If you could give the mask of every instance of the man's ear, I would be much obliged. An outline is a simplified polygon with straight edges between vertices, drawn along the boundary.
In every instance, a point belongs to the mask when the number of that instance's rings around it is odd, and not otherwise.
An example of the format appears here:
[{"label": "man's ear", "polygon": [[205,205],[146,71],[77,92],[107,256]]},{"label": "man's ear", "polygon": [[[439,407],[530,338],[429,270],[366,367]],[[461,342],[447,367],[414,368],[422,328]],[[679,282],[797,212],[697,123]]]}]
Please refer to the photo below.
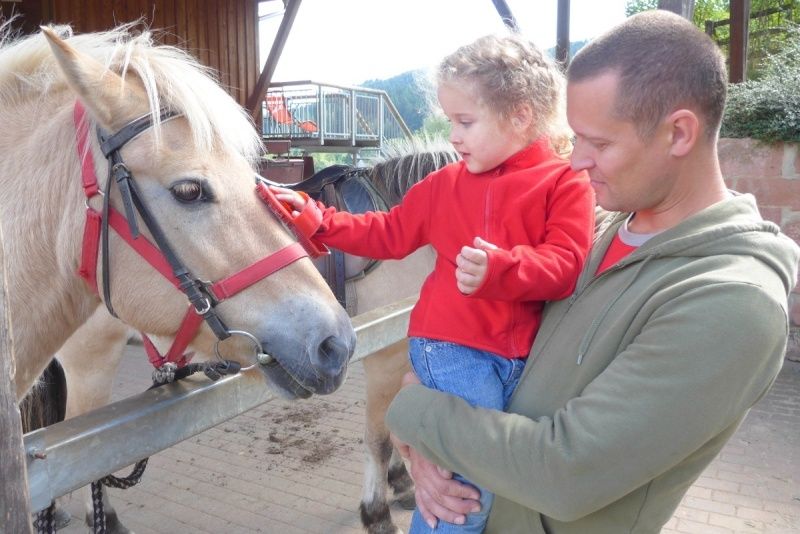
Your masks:
[{"label": "man's ear", "polygon": [[692,111],[688,109],[680,109],[675,111],[666,117],[665,121],[669,128],[670,153],[672,156],[681,157],[687,155],[694,147],[698,142],[702,134],[702,125],[697,115]]}]

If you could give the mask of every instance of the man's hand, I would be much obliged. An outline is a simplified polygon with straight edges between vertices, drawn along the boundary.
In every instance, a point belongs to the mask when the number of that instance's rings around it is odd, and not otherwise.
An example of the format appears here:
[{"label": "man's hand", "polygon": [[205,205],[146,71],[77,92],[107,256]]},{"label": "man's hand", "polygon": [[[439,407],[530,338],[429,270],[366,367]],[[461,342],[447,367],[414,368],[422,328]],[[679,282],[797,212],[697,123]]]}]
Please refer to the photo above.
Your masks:
[{"label": "man's hand", "polygon": [[497,246],[484,240],[479,237],[475,237],[473,243],[474,247],[464,246],[456,258],[456,275],[457,287],[463,294],[468,295],[474,293],[483,282],[486,276],[488,265],[488,257],[487,250],[497,249]]},{"label": "man's hand", "polygon": [[[429,461],[421,455],[414,449],[391,434],[391,440],[402,456],[410,461],[410,473],[415,482],[415,495],[417,506],[424,520],[431,528],[435,528],[439,519],[456,524],[463,524],[466,519],[466,514],[478,511],[480,507],[478,490],[473,487],[461,483],[452,479],[453,473]],[[411,384],[420,384],[419,380],[413,372],[405,373],[402,381],[401,388]]]},{"label": "man's hand", "polygon": [[463,524],[466,520],[466,514],[480,511],[479,491],[475,488],[452,479],[453,473],[429,461],[412,448],[408,446],[410,467],[410,474],[415,483],[415,497],[418,509],[424,520],[430,527],[434,529],[439,519],[456,524]]}]

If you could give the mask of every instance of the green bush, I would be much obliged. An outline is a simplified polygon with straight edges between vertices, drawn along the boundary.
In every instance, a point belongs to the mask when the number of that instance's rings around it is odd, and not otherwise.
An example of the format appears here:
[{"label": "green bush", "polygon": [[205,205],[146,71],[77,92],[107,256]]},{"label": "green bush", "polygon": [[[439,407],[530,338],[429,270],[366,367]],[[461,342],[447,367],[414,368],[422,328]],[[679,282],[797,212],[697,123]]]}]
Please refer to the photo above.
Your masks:
[{"label": "green bush", "polygon": [[781,52],[768,58],[764,75],[760,79],[730,85],[727,104],[722,123],[721,136],[739,138],[747,137],[769,142],[785,141],[800,142],[800,29],[796,28],[790,31],[785,45]]}]

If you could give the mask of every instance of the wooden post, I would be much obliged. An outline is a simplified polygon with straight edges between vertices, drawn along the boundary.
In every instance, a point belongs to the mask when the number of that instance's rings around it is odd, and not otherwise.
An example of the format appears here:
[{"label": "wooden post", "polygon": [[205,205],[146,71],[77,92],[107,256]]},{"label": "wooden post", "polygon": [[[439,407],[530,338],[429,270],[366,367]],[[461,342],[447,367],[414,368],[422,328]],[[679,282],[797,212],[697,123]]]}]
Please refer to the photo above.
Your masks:
[{"label": "wooden post", "polygon": [[[261,115],[262,103],[265,97],[274,72],[284,47],[302,0],[286,0],[284,14],[279,27],[268,56],[252,94],[248,97],[246,105],[247,109],[256,122]],[[256,124],[257,129],[263,133],[263,126],[260,120]]]},{"label": "wooden post", "polygon": [[729,82],[734,83],[744,82],[746,80],[747,62],[747,51],[750,11],[750,0],[730,0],[730,16],[729,67]]},{"label": "wooden post", "polygon": [[688,20],[692,21],[694,9],[695,0],[658,0],[658,8],[661,9],[670,11],[679,15]]},{"label": "wooden post", "polygon": [[2,229],[0,229],[0,301],[0,532],[25,534],[31,532],[30,502],[20,416],[14,383],[15,363],[7,302],[7,286],[3,249]]},{"label": "wooden post", "polygon": [[570,0],[558,0],[557,15],[557,26],[556,59],[565,69],[568,66],[570,58],[570,39],[569,35],[570,23]]}]

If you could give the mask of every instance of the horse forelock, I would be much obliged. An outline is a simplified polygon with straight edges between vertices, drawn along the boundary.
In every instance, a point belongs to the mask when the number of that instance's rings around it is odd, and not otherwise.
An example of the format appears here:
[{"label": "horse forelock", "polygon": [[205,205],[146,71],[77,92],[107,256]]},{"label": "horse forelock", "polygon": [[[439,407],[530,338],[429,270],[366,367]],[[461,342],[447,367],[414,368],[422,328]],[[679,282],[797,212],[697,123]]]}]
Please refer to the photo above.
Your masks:
[{"label": "horse forelock", "polygon": [[386,200],[392,205],[397,204],[411,187],[432,172],[459,160],[459,156],[450,143],[443,139],[414,138],[390,144],[385,150],[382,157],[375,160],[369,172],[371,179],[387,196]]},{"label": "horse forelock", "polygon": [[[255,162],[262,152],[261,140],[248,115],[220,86],[210,68],[202,65],[187,52],[177,47],[157,44],[151,31],[134,32],[139,23],[135,22],[122,25],[109,31],[74,35],[69,26],[58,26],[53,29],[72,46],[103,64],[106,68],[123,76],[133,75],[142,85],[147,96],[155,127],[153,131],[158,141],[160,131],[159,110],[166,107],[183,115],[187,121],[194,143],[200,150],[210,151],[217,147],[239,153],[251,162]],[[0,107],[14,104],[24,98],[30,100],[45,97],[66,85],[44,36],[37,34],[20,38],[13,34],[8,23],[0,27]]]}]

